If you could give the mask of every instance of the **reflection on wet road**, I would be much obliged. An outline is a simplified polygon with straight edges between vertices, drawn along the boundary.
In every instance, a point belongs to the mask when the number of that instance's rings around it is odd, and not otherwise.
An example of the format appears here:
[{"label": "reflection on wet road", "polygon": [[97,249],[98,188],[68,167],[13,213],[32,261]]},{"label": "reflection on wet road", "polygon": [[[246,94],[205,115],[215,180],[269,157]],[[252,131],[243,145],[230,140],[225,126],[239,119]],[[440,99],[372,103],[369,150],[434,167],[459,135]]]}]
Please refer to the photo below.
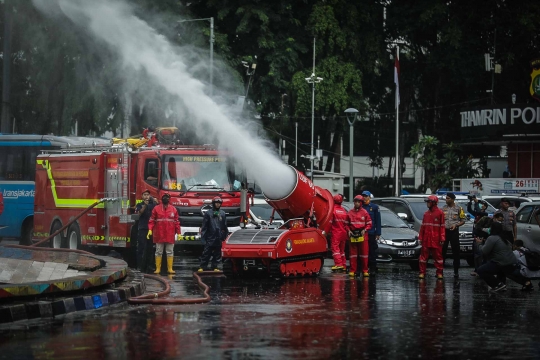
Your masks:
[{"label": "reflection on wet road", "polygon": [[[21,322],[0,327],[0,358],[26,358],[49,359],[78,358],[128,358],[132,359],[173,358],[279,359],[288,358],[315,359],[368,358],[394,359],[411,358],[431,359],[444,357],[460,359],[475,358],[537,358],[540,354],[540,342],[537,334],[539,293],[521,293],[519,285],[513,284],[506,293],[492,294],[481,280],[469,276],[470,268],[462,268],[460,280],[450,278],[438,282],[434,277],[434,269],[428,269],[428,278],[420,283],[407,265],[384,265],[376,277],[351,280],[343,274],[331,274],[328,261],[321,277],[278,281],[267,279],[232,280],[225,278],[208,278],[204,281],[211,286],[212,302],[208,304],[175,306],[134,306],[122,305],[102,311],[75,313],[65,317],[46,321]],[[198,265],[195,257],[175,258],[174,296],[199,296],[198,290],[191,280],[191,271]]]}]

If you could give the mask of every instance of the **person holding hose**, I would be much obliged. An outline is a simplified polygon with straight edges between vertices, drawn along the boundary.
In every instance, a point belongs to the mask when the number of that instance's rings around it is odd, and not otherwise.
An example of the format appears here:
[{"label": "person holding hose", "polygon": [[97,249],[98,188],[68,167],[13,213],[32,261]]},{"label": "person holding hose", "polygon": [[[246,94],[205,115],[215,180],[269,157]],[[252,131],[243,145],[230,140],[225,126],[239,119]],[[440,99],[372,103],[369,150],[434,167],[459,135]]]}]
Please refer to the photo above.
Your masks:
[{"label": "person holding hose", "polygon": [[372,228],[372,222],[369,213],[364,209],[362,207],[364,199],[361,195],[357,195],[354,199],[354,208],[349,211],[350,225],[349,224],[350,247],[350,263],[349,276],[353,277],[357,274],[358,260],[359,256],[361,259],[362,271],[364,277],[369,277],[368,259],[369,253],[369,247],[366,234]]},{"label": "person holding hose", "polygon": [[170,200],[170,195],[166,193],[162,195],[161,204],[154,207],[148,225],[148,229],[147,240],[153,235],[153,241],[156,245],[155,262],[156,260],[156,269],[155,274],[160,274],[161,270],[162,258],[163,250],[165,249],[167,256],[167,270],[169,274],[174,274],[173,266],[174,252],[175,234],[180,234],[181,232],[178,213],[175,207],[169,204]]}]

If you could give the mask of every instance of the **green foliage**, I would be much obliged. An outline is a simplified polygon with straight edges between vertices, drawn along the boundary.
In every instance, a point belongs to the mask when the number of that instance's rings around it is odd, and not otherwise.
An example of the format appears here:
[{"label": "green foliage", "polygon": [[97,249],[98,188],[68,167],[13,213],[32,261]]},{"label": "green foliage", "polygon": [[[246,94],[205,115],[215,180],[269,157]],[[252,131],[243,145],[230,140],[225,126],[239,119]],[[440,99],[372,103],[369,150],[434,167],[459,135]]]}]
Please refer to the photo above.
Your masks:
[{"label": "green foliage", "polygon": [[433,190],[445,187],[450,186],[453,178],[479,177],[479,170],[477,165],[473,163],[471,156],[465,156],[462,154],[461,147],[453,143],[445,144],[441,144],[439,140],[432,136],[425,136],[416,144],[411,149],[409,153],[415,160],[415,164],[424,168],[426,178],[425,185]]}]

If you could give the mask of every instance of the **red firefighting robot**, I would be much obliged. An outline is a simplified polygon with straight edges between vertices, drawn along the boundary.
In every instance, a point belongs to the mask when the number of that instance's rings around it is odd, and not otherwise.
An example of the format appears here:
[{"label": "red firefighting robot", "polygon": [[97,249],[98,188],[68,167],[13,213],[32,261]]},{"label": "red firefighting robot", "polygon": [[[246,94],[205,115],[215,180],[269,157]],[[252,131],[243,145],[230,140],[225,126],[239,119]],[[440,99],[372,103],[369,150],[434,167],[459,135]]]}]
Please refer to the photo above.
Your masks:
[{"label": "red firefighting robot", "polygon": [[419,260],[420,279],[424,279],[426,272],[427,261],[431,252],[436,269],[437,279],[443,279],[443,265],[442,248],[445,241],[445,223],[444,214],[441,209],[437,206],[438,200],[437,196],[431,194],[425,201],[427,204],[428,210],[425,212],[419,234],[419,240],[423,243]]}]

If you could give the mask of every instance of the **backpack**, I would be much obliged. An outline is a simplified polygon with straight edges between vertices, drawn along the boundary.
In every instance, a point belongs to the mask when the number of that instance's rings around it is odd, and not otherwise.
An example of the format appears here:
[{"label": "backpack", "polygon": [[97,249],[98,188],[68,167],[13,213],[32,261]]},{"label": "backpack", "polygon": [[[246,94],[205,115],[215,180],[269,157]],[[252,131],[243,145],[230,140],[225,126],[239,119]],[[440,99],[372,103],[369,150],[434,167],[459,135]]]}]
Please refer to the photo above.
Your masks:
[{"label": "backpack", "polygon": [[532,271],[535,271],[540,270],[540,253],[535,252],[528,250],[524,251],[523,251],[527,264],[527,268]]}]

